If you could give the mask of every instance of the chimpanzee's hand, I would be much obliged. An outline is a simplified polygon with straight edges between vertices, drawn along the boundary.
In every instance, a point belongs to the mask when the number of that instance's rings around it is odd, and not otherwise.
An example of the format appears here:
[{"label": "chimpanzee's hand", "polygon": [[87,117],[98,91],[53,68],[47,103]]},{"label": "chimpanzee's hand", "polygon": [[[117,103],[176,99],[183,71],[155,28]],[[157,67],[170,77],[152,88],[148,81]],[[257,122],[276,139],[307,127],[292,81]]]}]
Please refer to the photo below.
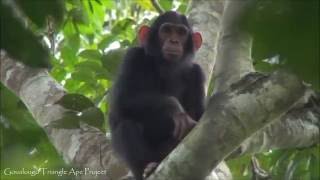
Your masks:
[{"label": "chimpanzee's hand", "polygon": [[195,126],[197,122],[192,119],[187,113],[181,112],[180,113],[176,113],[173,117],[174,122],[175,126],[173,133],[174,138],[180,141],[181,140],[188,134],[191,129]]}]

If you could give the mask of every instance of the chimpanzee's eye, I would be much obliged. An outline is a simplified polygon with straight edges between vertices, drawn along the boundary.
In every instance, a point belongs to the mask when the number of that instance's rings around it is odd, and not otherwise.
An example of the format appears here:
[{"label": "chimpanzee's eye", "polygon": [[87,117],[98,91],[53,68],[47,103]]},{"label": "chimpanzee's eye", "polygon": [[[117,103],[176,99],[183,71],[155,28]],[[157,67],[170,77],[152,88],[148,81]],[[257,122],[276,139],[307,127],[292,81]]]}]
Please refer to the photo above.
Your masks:
[{"label": "chimpanzee's eye", "polygon": [[160,31],[160,32],[167,33],[165,34],[170,34],[172,31],[172,25],[166,23],[162,25],[161,24]]},{"label": "chimpanzee's eye", "polygon": [[188,29],[186,26],[178,26],[177,28],[177,32],[180,36],[184,36],[187,35],[189,30]]}]

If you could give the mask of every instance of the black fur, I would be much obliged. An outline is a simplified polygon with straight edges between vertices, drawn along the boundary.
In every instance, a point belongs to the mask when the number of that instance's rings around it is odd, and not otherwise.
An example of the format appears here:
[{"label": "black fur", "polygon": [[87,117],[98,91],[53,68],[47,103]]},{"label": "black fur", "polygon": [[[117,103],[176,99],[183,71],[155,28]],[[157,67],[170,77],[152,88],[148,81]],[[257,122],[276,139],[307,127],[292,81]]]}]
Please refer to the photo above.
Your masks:
[{"label": "black fur", "polygon": [[191,29],[185,17],[174,12],[168,12],[158,17],[158,18],[151,27],[151,32],[146,47],[137,47],[129,49],[125,58],[118,78],[114,86],[109,118],[112,136],[113,146],[116,150],[129,166],[137,180],[141,180],[145,166],[150,162],[160,162],[175,146],[177,142],[173,137],[174,123],[172,117],[174,113],[178,111],[178,107],[171,101],[170,97],[175,97],[179,102],[191,118],[198,121],[204,110],[204,78],[200,66],[192,62],[193,54],[193,46],[191,33],[185,46],[185,53],[183,59],[176,63],[166,62],[162,57],[159,45],[157,32],[160,25],[165,22],[169,22],[182,23]]}]

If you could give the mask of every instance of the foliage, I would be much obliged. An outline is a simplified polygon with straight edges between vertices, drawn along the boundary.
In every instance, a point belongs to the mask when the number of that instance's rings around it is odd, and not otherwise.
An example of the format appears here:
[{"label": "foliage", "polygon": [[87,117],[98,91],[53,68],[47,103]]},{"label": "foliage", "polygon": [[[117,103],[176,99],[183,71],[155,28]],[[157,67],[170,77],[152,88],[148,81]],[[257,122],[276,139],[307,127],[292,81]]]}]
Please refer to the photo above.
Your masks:
[{"label": "foliage", "polygon": [[[256,156],[260,164],[265,171],[270,175],[272,179],[319,179],[319,168],[320,170],[319,161],[320,163],[319,145],[311,148],[301,149],[274,150],[269,152],[258,154]],[[236,159],[232,159],[227,161],[227,163],[232,172],[235,179],[252,179],[253,174],[252,173],[251,156],[247,155]]]},{"label": "foliage", "polygon": [[[69,0],[65,1],[59,0],[34,0],[30,1],[20,0],[11,1],[3,0],[1,4],[1,48],[5,49],[13,57],[28,65],[38,67],[47,67],[51,64],[50,74],[70,93],[84,95],[84,102],[89,98],[95,106],[101,109],[104,113],[108,113],[108,95],[122,58],[127,48],[137,44],[136,35],[137,29],[143,24],[149,24],[157,14],[150,0]],[[271,28],[280,24],[287,19],[280,22],[269,21],[265,19],[251,20],[249,25],[259,42],[268,42],[262,46],[256,43],[253,52],[257,69],[268,72],[280,67],[293,67],[306,80],[319,89],[319,80],[316,75],[319,71],[318,43],[312,40],[314,34],[302,33],[306,36],[298,36],[299,33],[318,28],[318,23],[306,17],[319,10],[314,8],[305,16],[306,10],[293,11],[293,16],[302,18],[297,20],[303,28],[291,34],[286,24],[282,25],[282,33],[273,32],[278,28]],[[1,114],[0,118],[1,132],[1,167],[56,168],[66,167],[63,161],[49,141],[43,131],[38,127],[22,102],[1,84]],[[278,178],[291,177],[300,177],[304,179],[319,177],[318,171],[319,163],[319,146],[305,150],[279,151],[257,155],[263,167]],[[246,179],[251,176],[248,167],[250,157],[242,157],[229,163],[233,173],[236,179],[242,178]],[[189,0],[159,0],[160,6],[166,10],[174,9],[186,14]],[[270,19],[275,19],[276,14],[269,9],[275,8],[271,5],[266,11],[254,12]],[[290,53],[293,51],[280,51],[285,45],[297,52],[302,52],[297,57]],[[265,50],[264,46],[273,47],[275,43],[279,45],[278,49]],[[98,110],[94,108],[86,113],[90,115]],[[46,177],[46,179],[62,179],[55,176]],[[293,47],[287,45],[279,42],[289,42]],[[282,56],[286,57],[288,61],[282,61]],[[70,114],[71,119],[74,120],[74,115]],[[69,107],[70,102],[63,104]],[[74,124],[69,124],[72,129]],[[280,9],[285,7],[285,3]],[[80,108],[72,107],[68,109]],[[57,126],[62,126],[58,122]]]},{"label": "foliage", "polygon": [[[24,104],[12,93],[1,84],[0,88],[1,96],[0,102],[1,104],[0,109],[1,113],[0,118],[0,126],[1,142],[0,146],[1,152],[1,171],[6,168],[17,170],[24,168],[28,169],[39,168],[47,168],[52,169],[68,168],[58,154],[53,146],[46,136],[45,132],[40,128],[27,110]],[[20,179],[21,176],[13,176],[9,179]],[[3,176],[3,172],[1,172],[1,179],[7,179],[8,176]],[[37,176],[32,179],[43,179],[44,176]],[[51,177],[48,176],[44,179],[56,179],[55,176]]]},{"label": "foliage", "polygon": [[[23,0],[16,0],[15,2],[1,1],[1,48],[5,49],[11,56],[27,65],[37,67],[51,67],[50,74],[70,93],[74,93],[78,105],[79,97],[75,93],[83,95],[88,98],[105,113],[109,110],[106,101],[108,92],[117,73],[117,70],[126,49],[136,44],[136,30],[142,24],[149,23],[157,13],[149,1],[135,1],[121,0],[117,1],[101,0],[52,0],[48,1],[38,0],[27,1]],[[38,168],[59,169],[67,167],[50,142],[43,131],[37,124],[20,100],[1,84],[1,114],[0,118],[1,132],[1,167],[11,167],[15,169],[23,168],[34,169]],[[75,115],[69,113],[66,117],[70,123],[66,125],[59,121],[55,122],[56,127],[67,126],[71,128],[76,127]],[[87,115],[98,114],[100,120],[101,116],[94,107],[89,107],[84,113],[84,121]],[[166,0],[160,0],[160,4],[167,10],[172,8],[174,1]],[[186,10],[188,0],[181,0],[179,5],[174,5],[181,10]],[[70,99],[60,103],[72,110],[80,107],[69,107]],[[30,178],[30,176],[15,176],[11,179]],[[61,179],[61,177],[49,176],[44,179]],[[91,104],[83,99],[84,106]],[[1,171],[1,179],[6,177]],[[20,12],[18,17],[16,12]],[[40,175],[40,179],[45,178]]]},{"label": "foliage", "polygon": [[254,37],[253,52],[253,56],[255,63],[257,69],[265,72],[269,72],[279,68],[286,69],[293,72],[305,81],[311,84],[315,89],[320,90],[320,74],[319,39],[319,0],[296,1],[294,0],[281,0],[279,1],[258,1],[255,7],[248,15],[248,22],[247,26],[250,32],[252,32]]}]

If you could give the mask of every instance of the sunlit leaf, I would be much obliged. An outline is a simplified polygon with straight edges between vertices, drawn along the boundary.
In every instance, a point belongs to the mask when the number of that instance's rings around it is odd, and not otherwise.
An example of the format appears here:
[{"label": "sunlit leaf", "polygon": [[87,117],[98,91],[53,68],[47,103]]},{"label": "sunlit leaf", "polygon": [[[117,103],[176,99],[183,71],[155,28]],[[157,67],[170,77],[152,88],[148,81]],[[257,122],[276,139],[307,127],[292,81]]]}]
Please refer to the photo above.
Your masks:
[{"label": "sunlit leaf", "polygon": [[77,91],[75,90],[77,90],[82,86],[84,82],[80,80],[75,79],[77,78],[73,79],[73,78],[71,79],[67,79],[64,85],[64,89],[65,88],[67,89],[69,93],[73,93]]},{"label": "sunlit leaf", "polygon": [[73,22],[81,24],[88,24],[89,22],[86,12],[83,11],[82,8],[78,7],[76,8],[75,8],[71,10],[70,9],[69,15],[72,17],[73,21]]},{"label": "sunlit leaf", "polygon": [[51,69],[50,73],[57,81],[62,82],[60,81],[64,80],[65,76],[67,72],[66,70],[57,66],[53,66],[53,69]]},{"label": "sunlit leaf", "polygon": [[107,34],[109,35],[105,35],[105,36],[98,44],[98,48],[102,50],[106,48],[119,37],[115,36],[117,35],[111,34]]},{"label": "sunlit leaf", "polygon": [[91,27],[96,31],[97,31],[101,30],[102,27],[104,22],[105,12],[105,8],[106,7],[102,6],[94,1],[83,1],[83,6],[85,10],[85,12],[87,12],[88,21],[89,21]]},{"label": "sunlit leaf", "polygon": [[125,19],[118,21],[113,27],[111,31],[112,31],[112,33],[118,34],[123,31],[126,31],[128,27],[129,28],[133,28],[131,26],[136,22],[133,19],[129,18],[125,18]]},{"label": "sunlit leaf", "polygon": [[123,58],[125,51],[124,49],[117,49],[115,50],[109,51],[107,54],[103,55],[102,60],[103,66],[107,69],[113,79],[115,77],[118,71],[119,66]]},{"label": "sunlit leaf", "polygon": [[76,63],[77,59],[75,49],[71,48],[73,47],[68,46],[64,46],[61,51],[61,57],[64,61],[62,62],[66,65],[74,65]]},{"label": "sunlit leaf", "polygon": [[158,1],[160,5],[163,9],[167,11],[172,9],[173,1],[174,0],[160,0]]},{"label": "sunlit leaf", "polygon": [[152,1],[146,0],[139,0],[135,2],[140,5],[140,6],[146,10],[155,10],[151,2]]},{"label": "sunlit leaf", "polygon": [[70,36],[77,33],[76,29],[75,28],[73,23],[71,22],[73,21],[67,21],[64,26],[63,28],[63,32],[65,36]]},{"label": "sunlit leaf", "polygon": [[71,74],[72,79],[79,80],[77,81],[82,81],[87,83],[91,83],[95,80],[94,75],[95,74],[91,71],[76,71]]},{"label": "sunlit leaf", "polygon": [[93,49],[88,49],[81,51],[79,54],[80,57],[89,59],[94,60],[100,60],[102,56],[102,53],[101,55],[100,51]]},{"label": "sunlit leaf", "polygon": [[96,71],[102,68],[103,68],[100,62],[101,61],[96,61],[89,60],[81,62],[75,65],[76,69],[80,69],[83,68],[81,69],[88,68],[92,70],[92,71]]},{"label": "sunlit leaf", "polygon": [[109,1],[111,0],[106,1],[104,0],[102,1],[101,1],[107,9],[111,9],[115,8],[115,1]]},{"label": "sunlit leaf", "polygon": [[184,0],[182,1],[181,2],[181,3],[177,10],[179,12],[183,14],[185,14],[187,12],[188,6],[189,1],[188,0]]}]

